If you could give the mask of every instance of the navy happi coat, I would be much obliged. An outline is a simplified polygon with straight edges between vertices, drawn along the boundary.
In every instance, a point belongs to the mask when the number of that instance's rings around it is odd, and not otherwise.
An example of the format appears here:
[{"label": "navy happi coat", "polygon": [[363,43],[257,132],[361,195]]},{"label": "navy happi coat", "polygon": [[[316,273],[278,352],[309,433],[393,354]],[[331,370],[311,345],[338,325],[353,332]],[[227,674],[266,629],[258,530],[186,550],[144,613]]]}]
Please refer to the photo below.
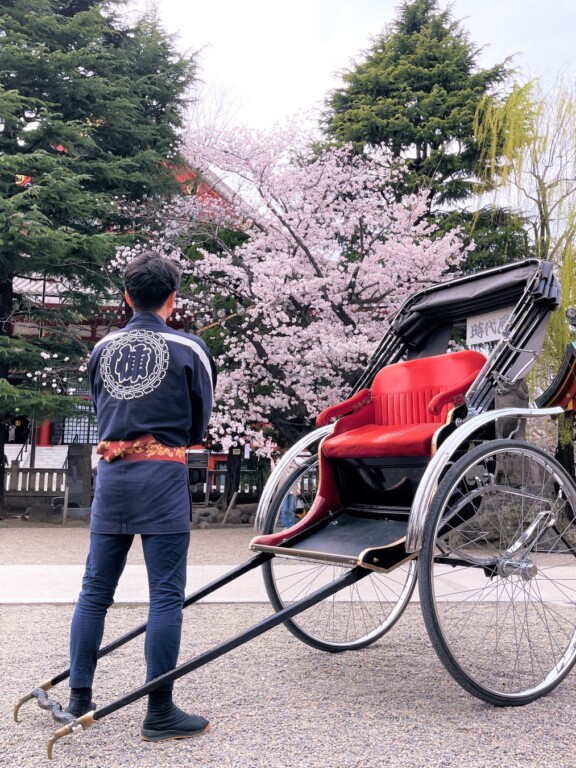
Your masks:
[{"label": "navy happi coat", "polygon": [[[127,440],[151,434],[162,444],[170,446],[186,446],[197,443],[203,438],[210,418],[216,374],[214,363],[206,345],[198,337],[171,329],[159,315],[148,311],[136,313],[124,329],[110,334],[96,344],[88,364],[91,396],[97,414],[100,440]],[[102,534],[133,533],[180,533],[190,529],[190,502],[187,466],[176,462],[147,460],[137,461],[116,460],[109,463],[100,459],[91,516],[91,531]]]}]

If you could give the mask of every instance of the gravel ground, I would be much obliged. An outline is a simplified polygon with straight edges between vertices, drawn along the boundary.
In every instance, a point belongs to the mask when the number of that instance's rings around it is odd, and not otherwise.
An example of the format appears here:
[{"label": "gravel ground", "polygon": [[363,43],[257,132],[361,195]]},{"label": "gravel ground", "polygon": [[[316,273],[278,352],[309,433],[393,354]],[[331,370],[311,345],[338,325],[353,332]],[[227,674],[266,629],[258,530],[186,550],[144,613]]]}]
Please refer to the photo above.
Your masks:
[{"label": "gravel ground", "polygon": [[[391,633],[366,650],[335,655],[322,653],[301,643],[280,627],[198,670],[177,683],[176,698],[181,706],[210,718],[213,730],[198,739],[149,745],[138,738],[145,704],[141,700],[95,724],[78,738],[66,737],[55,744],[53,765],[65,768],[156,768],[190,766],[208,768],[489,768],[573,768],[576,724],[575,672],[551,695],[523,708],[494,708],[469,696],[445,673],[427,639],[418,606],[411,606]],[[67,666],[67,638],[72,606],[0,606],[0,765],[15,768],[47,765],[45,744],[57,725],[31,701],[21,708],[21,724],[11,721],[13,703],[36,684]],[[85,529],[23,528],[4,526],[0,532],[0,561],[5,564],[52,562],[78,563],[84,559],[87,537]],[[199,604],[186,611],[181,659],[189,658],[235,634],[270,613],[267,604]],[[141,683],[144,673],[142,637],[100,661],[94,696],[101,707]],[[239,529],[193,531],[192,563],[234,563],[245,559],[251,531]],[[146,606],[119,607],[110,610],[105,642],[146,619]],[[65,703],[65,682],[50,694]]]}]

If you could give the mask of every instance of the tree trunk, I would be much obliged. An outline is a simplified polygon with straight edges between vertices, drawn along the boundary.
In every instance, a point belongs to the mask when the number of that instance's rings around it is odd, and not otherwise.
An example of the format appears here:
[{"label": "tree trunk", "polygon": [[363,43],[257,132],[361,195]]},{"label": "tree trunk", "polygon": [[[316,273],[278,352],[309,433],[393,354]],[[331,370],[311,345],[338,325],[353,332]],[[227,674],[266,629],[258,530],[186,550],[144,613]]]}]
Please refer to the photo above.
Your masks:
[{"label": "tree trunk", "polygon": [[240,484],[240,476],[242,456],[242,449],[238,447],[229,448],[226,469],[226,475],[224,492],[221,500],[222,508],[227,509],[231,501],[234,494],[239,490]]},{"label": "tree trunk", "polygon": [[310,423],[302,414],[300,417],[300,422],[298,426],[291,422],[285,420],[285,416],[282,412],[272,411],[269,415],[269,419],[278,433],[278,441],[281,448],[290,447],[302,437],[314,428],[314,422]]},{"label": "tree trunk", "polygon": [[[13,328],[11,320],[12,316],[13,292],[12,276],[4,274],[0,276],[0,336],[11,336]],[[6,477],[5,454],[6,428],[4,422],[0,426],[0,514],[2,517],[5,510],[5,481]],[[8,380],[9,365],[3,362],[0,366],[0,378]],[[4,421],[4,414],[2,418]]]}]

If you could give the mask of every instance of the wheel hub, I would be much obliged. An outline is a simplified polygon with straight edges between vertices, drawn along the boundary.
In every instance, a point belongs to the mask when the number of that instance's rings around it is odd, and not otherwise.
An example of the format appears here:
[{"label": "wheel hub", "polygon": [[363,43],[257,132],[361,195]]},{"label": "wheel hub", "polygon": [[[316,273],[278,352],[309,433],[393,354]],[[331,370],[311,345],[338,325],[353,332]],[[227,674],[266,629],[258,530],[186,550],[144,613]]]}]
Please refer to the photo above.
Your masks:
[{"label": "wheel hub", "polygon": [[505,578],[514,575],[518,575],[525,581],[529,581],[537,575],[538,571],[537,566],[530,560],[520,560],[504,559],[499,561],[496,570],[498,575]]}]

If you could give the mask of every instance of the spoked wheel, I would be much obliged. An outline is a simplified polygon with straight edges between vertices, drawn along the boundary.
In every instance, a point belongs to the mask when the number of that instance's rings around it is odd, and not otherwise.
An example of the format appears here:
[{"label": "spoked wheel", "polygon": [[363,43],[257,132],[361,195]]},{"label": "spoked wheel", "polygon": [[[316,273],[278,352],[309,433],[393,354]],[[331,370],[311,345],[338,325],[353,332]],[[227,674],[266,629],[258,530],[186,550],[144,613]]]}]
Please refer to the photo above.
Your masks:
[{"label": "spoked wheel", "polygon": [[[387,574],[373,572],[357,584],[341,591],[284,623],[289,631],[306,644],[323,651],[338,652],[363,648],[376,641],[390,629],[401,615],[413,592],[418,571],[413,561]],[[348,568],[338,565],[275,555],[273,559],[263,565],[264,581],[271,604],[278,611],[340,577]],[[266,518],[265,533],[273,533],[281,528],[281,508],[290,494],[301,500],[305,511],[314,501],[318,484],[318,458],[313,456],[294,470],[280,489],[271,504]]]},{"label": "spoked wheel", "polygon": [[576,489],[573,480],[558,462],[539,448],[514,440],[496,440],[478,446],[457,461],[442,480],[427,521],[420,559],[420,595],[425,622],[432,642],[443,664],[458,683],[472,694],[494,705],[524,705],[550,692],[569,672],[576,661]]}]

